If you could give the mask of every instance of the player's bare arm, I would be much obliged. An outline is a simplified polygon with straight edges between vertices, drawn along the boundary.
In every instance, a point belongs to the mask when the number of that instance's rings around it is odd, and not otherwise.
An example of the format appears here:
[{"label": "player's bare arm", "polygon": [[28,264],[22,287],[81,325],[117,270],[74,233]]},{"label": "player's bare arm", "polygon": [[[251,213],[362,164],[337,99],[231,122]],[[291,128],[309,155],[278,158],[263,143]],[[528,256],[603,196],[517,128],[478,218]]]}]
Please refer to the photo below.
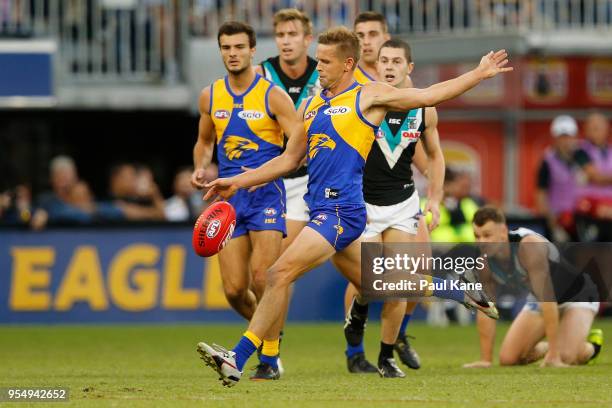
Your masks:
[{"label": "player's bare arm", "polygon": [[439,206],[443,196],[443,189],[445,166],[445,162],[440,144],[439,135],[437,127],[438,123],[438,115],[435,107],[425,108],[425,125],[424,136],[421,140],[423,141],[423,146],[428,158],[428,167],[427,171],[428,177],[427,205],[424,213],[431,212],[432,216],[432,220],[428,227],[430,232],[438,226],[440,215]]},{"label": "player's bare arm", "polygon": [[386,84],[378,82],[369,83],[364,86],[360,100],[360,108],[369,121],[376,124],[381,123],[388,110],[396,110],[403,111],[421,107],[435,106],[440,103],[458,96],[473,88],[485,79],[491,78],[499,74],[512,71],[513,67],[505,67],[508,63],[506,50],[500,50],[496,52],[491,52],[482,57],[479,65],[474,69],[456,78],[436,84],[424,89],[412,88],[396,88]]},{"label": "player's bare arm", "polygon": [[[210,188],[205,196],[205,200],[217,194],[223,198],[229,198],[239,189],[259,185],[276,179],[297,169],[306,153],[306,138],[301,117],[295,110],[293,103],[288,95],[283,91],[276,87],[270,92],[269,99],[270,108],[288,139],[286,149],[281,155],[270,160],[256,169],[249,170],[239,175],[228,178],[221,178],[205,185]],[[303,106],[299,109],[303,116]]]},{"label": "player's bare arm", "polygon": [[[496,329],[496,321],[487,317],[485,314],[479,311],[476,318],[477,328],[479,334],[480,354],[480,360],[470,363],[464,364],[463,368],[488,368],[492,366]],[[486,293],[495,293],[496,289],[496,285],[487,262],[484,267],[478,274],[478,279],[483,285]]]},{"label": "player's bare arm", "polygon": [[558,334],[559,322],[559,312],[557,303],[554,296],[554,291],[550,275],[548,256],[548,248],[547,241],[543,238],[533,235],[526,237],[522,240],[518,250],[519,260],[528,273],[531,288],[536,298],[540,301],[540,305],[544,322],[546,336],[549,343],[549,349],[541,365],[557,367],[566,366],[562,363],[560,355]]},{"label": "player's bare arm", "polygon": [[199,106],[200,118],[198,128],[198,138],[193,151],[194,171],[192,175],[191,182],[195,188],[202,189],[208,180],[203,179],[205,174],[204,170],[211,163],[215,146],[214,145],[215,136],[214,133],[214,125],[209,113],[210,109],[210,87],[206,87],[202,91],[199,98]]}]

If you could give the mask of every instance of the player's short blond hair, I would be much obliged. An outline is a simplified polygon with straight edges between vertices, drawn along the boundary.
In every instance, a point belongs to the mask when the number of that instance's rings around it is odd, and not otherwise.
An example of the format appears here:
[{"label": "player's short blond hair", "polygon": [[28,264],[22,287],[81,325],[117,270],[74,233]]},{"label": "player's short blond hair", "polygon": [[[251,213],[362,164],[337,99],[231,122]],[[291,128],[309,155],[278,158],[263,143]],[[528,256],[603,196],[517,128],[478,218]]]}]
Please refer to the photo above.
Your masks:
[{"label": "player's short blond hair", "polygon": [[318,40],[318,44],[329,45],[336,45],[340,54],[346,58],[353,58],[355,62],[353,68],[355,68],[360,57],[360,46],[359,39],[354,32],[343,26],[339,26],[327,30],[319,35]]},{"label": "player's short blond hair", "polygon": [[298,21],[302,24],[304,35],[311,35],[313,31],[313,26],[311,21],[309,17],[303,12],[295,8],[286,8],[280,10],[274,14],[273,19],[273,26],[276,30],[277,25],[282,22],[294,21]]}]

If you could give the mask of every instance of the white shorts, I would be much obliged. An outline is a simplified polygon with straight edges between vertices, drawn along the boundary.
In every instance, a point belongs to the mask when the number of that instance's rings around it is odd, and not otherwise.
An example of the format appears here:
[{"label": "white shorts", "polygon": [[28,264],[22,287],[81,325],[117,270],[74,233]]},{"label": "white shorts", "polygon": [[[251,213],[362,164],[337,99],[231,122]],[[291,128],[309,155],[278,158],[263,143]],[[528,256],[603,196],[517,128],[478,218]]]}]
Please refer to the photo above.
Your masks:
[{"label": "white shorts", "polygon": [[290,220],[307,222],[310,220],[309,213],[309,209],[303,197],[307,192],[308,175],[302,177],[283,179],[286,192],[286,219]]},{"label": "white shorts", "polygon": [[[597,314],[600,306],[600,302],[565,302],[557,305],[561,315],[565,310],[580,308],[590,310],[595,314]],[[538,301],[528,301],[524,306],[522,310],[531,312],[541,314],[541,309]]]},{"label": "white shorts", "polygon": [[397,204],[386,206],[380,206],[366,203],[366,207],[368,220],[363,235],[364,238],[370,238],[381,233],[387,229],[391,228],[406,232],[415,236],[418,232],[419,220],[422,214],[420,208],[420,204],[418,192],[416,191],[406,200]]}]

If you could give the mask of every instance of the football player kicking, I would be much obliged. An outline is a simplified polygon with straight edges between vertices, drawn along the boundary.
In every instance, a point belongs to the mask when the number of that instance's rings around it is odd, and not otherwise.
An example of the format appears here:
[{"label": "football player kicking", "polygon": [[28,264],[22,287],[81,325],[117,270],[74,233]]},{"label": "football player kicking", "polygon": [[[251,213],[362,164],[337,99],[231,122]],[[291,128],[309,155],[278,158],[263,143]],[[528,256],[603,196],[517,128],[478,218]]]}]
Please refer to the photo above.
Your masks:
[{"label": "football player kicking", "polygon": [[[303,102],[298,114],[303,120],[307,136],[291,137],[283,154],[259,167],[231,177],[221,178],[206,184],[209,189],[206,199],[217,194],[224,198],[230,198],[240,189],[268,182],[296,169],[307,153],[309,179],[307,200],[310,210],[310,221],[290,246],[268,270],[266,289],[247,330],[231,351],[214,344],[199,343],[197,349],[207,365],[216,371],[224,385],[232,386],[240,380],[245,363],[261,344],[263,340],[273,341],[278,339],[280,330],[284,323],[282,317],[287,306],[290,285],[303,274],[329,259],[353,285],[360,289],[361,235],[366,225],[366,211],[362,188],[363,169],[378,127],[389,110],[406,111],[415,108],[435,105],[464,93],[486,79],[509,70],[506,51],[491,52],[483,57],[478,67],[458,77],[424,89],[400,88],[377,82],[360,86],[353,80],[353,72],[359,59],[359,38],[345,27],[335,27],[319,35],[316,55],[318,62],[317,67],[323,92]],[[451,290],[434,288],[414,291],[414,296],[435,296],[456,301],[496,317],[497,310],[482,291]],[[438,279],[430,276],[415,274],[409,277],[416,283],[424,281],[436,283]]]}]

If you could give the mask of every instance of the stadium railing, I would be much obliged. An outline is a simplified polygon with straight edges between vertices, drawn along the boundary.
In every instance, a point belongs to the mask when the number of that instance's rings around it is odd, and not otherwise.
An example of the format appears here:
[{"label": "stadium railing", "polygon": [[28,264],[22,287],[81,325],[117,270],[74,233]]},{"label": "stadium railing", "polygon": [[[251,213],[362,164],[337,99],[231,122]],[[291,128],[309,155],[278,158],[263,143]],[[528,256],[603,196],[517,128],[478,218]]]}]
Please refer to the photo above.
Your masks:
[{"label": "stadium railing", "polygon": [[610,31],[612,27],[612,0],[320,0],[316,1],[292,0],[0,0],[0,37],[35,38],[52,38],[58,42],[66,78],[62,78],[63,83],[96,82],[129,82],[171,84],[183,81],[185,77],[185,60],[190,37],[214,37],[219,25],[230,19],[244,20],[252,24],[260,35],[270,35],[272,31],[272,20],[274,12],[281,8],[295,6],[310,14],[317,32],[339,24],[351,25],[359,11],[372,10],[381,12],[386,16],[392,33],[423,36],[468,33],[506,33],[565,30]]}]

